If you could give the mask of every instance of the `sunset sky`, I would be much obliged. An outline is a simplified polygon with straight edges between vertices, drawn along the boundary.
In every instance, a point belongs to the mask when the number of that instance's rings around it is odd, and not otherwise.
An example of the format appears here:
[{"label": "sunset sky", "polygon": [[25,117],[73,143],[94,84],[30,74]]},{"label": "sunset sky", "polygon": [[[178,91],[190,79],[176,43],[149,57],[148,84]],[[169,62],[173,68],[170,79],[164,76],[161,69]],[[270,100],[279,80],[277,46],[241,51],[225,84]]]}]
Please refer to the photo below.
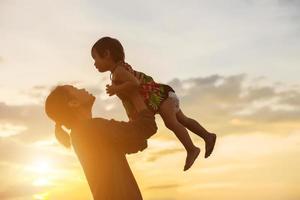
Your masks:
[{"label": "sunset sky", "polygon": [[109,73],[100,74],[94,67],[90,53],[91,47],[100,37],[109,36],[119,39],[125,48],[126,59],[136,70],[145,72],[153,77],[159,82],[170,84],[175,90],[181,101],[181,107],[186,115],[196,119],[211,132],[217,133],[218,138],[215,150],[209,159],[204,159],[204,141],[191,133],[191,138],[202,149],[201,154],[191,169],[186,172],[182,171],[185,159],[185,150],[173,134],[165,127],[160,116],[155,117],[159,127],[158,133],[149,140],[148,148],[143,152],[127,157],[145,200],[293,200],[300,200],[300,78],[300,0],[217,0],[203,1],[199,0],[181,1],[177,0],[153,1],[130,0],[126,1],[78,0],[0,0],[0,184],[0,200],[81,200],[92,199],[83,171],[73,150],[69,150],[58,144],[54,136],[54,123],[48,119],[44,112],[44,100],[53,87],[59,84],[69,84],[85,88],[97,97],[93,110],[94,116],[127,120],[124,109],[117,97],[109,97],[105,92],[105,85],[109,83]]}]

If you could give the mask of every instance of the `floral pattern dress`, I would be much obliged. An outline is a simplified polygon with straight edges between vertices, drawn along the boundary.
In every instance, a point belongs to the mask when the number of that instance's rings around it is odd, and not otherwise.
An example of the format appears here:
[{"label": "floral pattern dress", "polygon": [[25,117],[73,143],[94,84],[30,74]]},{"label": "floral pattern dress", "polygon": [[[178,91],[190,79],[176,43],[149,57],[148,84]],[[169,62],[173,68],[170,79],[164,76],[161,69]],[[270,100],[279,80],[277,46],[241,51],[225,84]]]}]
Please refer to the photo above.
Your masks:
[{"label": "floral pattern dress", "polygon": [[[170,91],[175,92],[169,85],[161,84],[160,83],[156,83],[151,76],[149,76],[144,73],[137,71],[136,71],[127,63],[124,62],[119,65],[125,68],[125,69],[138,79],[140,83],[139,92],[143,98],[145,103],[150,110],[155,114],[158,112],[160,106],[164,100],[168,98],[169,94],[168,94]],[[126,111],[129,118],[132,118],[137,114],[133,105],[129,100],[123,98],[119,98],[121,99]],[[118,82],[114,82],[112,83],[118,84]]]}]

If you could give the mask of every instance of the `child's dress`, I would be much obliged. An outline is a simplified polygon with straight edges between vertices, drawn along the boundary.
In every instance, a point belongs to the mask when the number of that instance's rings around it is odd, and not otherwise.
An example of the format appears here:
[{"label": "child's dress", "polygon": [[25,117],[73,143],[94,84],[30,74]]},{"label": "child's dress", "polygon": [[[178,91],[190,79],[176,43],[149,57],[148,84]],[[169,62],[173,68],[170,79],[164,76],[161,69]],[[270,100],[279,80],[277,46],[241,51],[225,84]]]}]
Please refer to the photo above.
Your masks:
[{"label": "child's dress", "polygon": [[[129,72],[133,75],[139,80],[140,84],[139,92],[143,98],[145,103],[150,110],[155,114],[157,113],[163,101],[167,99],[170,95],[175,95],[175,90],[174,92],[173,88],[168,85],[157,83],[154,81],[152,77],[145,74],[144,73],[133,70],[131,66],[128,63],[122,62],[119,66],[123,67]],[[134,119],[134,116],[137,114],[133,105],[129,100],[120,96],[118,96],[122,101],[124,107],[129,118],[130,119]],[[117,84],[115,85],[121,84],[117,81],[112,80],[112,83]],[[168,93],[171,92],[173,93]]]}]

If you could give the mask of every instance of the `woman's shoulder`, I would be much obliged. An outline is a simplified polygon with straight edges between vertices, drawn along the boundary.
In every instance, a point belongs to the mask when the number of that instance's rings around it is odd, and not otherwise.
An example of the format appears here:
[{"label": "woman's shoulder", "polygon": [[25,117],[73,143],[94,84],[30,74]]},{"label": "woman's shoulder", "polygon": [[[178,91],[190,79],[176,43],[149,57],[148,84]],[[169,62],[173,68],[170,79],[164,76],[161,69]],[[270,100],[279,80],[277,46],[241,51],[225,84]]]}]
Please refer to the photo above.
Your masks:
[{"label": "woman's shoulder", "polygon": [[81,132],[92,131],[94,129],[95,129],[105,126],[109,121],[109,120],[104,118],[98,117],[97,118],[93,118],[81,121],[81,122],[77,124],[75,129],[77,132]]}]

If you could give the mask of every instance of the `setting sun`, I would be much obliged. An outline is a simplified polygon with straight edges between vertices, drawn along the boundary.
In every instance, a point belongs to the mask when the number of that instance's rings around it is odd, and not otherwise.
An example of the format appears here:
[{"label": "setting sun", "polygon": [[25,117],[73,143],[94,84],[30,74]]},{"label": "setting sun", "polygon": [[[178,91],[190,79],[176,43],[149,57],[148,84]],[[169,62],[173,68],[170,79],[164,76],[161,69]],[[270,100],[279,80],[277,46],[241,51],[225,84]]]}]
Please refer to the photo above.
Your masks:
[{"label": "setting sun", "polygon": [[38,174],[44,174],[49,173],[53,171],[50,160],[42,159],[41,159],[34,161],[33,164],[31,164],[28,168],[29,170]]},{"label": "setting sun", "polygon": [[49,179],[48,179],[44,177],[41,177],[37,178],[35,181],[34,179],[33,185],[36,186],[46,186],[50,185],[50,183]]},{"label": "setting sun", "polygon": [[33,195],[34,200],[47,200],[49,195],[49,193],[47,192],[39,194],[37,194]]}]

